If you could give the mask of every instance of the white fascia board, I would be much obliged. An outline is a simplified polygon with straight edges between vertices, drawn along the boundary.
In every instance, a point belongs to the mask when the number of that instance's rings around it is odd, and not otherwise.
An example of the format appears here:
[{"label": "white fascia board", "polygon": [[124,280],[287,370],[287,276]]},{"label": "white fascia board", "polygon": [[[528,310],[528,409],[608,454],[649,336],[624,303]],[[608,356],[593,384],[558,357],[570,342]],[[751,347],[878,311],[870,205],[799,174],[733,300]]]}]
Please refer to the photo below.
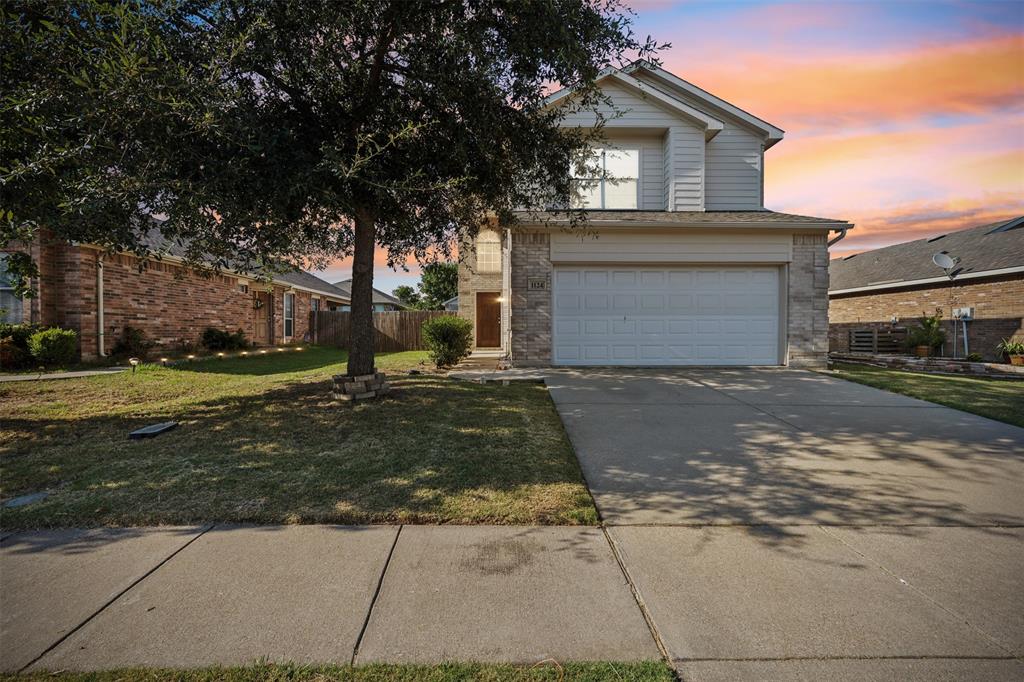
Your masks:
[{"label": "white fascia board", "polygon": [[610,73],[611,77],[636,90],[656,100],[665,106],[674,110],[702,126],[706,132],[705,139],[710,139],[724,128],[723,122],[660,91],[655,88],[647,86],[637,79],[620,71]]},{"label": "white fascia board", "polygon": [[[617,69],[606,69],[599,74],[597,81],[607,78],[613,78],[633,89],[639,91],[701,126],[705,131],[705,137],[708,141],[724,128],[723,122],[660,91]],[[564,88],[548,96],[545,101],[546,107],[556,104],[570,96],[574,90],[570,88]]]},{"label": "white fascia board", "polygon": [[828,291],[829,296],[909,287],[933,284],[948,284],[966,280],[986,278],[1019,273],[1024,273],[1024,265],[1014,267],[959,274],[952,280],[945,276],[912,280],[902,280],[837,290]]},{"label": "white fascia board", "polygon": [[663,81],[728,113],[765,133],[766,137],[766,149],[783,139],[784,135],[783,130],[706,91],[699,87],[682,79],[663,69],[639,60],[624,69],[627,73],[642,69]]}]

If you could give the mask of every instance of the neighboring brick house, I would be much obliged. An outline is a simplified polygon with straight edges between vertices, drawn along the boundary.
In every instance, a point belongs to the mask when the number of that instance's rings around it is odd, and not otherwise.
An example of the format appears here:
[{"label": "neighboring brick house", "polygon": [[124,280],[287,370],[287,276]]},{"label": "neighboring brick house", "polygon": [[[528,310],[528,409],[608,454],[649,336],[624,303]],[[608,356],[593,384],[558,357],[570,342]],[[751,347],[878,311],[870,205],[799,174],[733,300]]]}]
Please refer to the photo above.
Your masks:
[{"label": "neighboring brick house", "polygon": [[[253,344],[264,345],[302,341],[307,335],[310,309],[348,304],[348,297],[325,281],[301,270],[273,276],[272,282],[237,273],[204,274],[184,266],[181,250],[172,248],[160,258],[144,262],[132,254],[110,255],[90,245],[72,245],[41,236],[30,249],[41,273],[32,284],[37,296],[21,300],[0,282],[0,303],[5,321],[22,322],[73,329],[78,331],[81,357],[88,361],[109,353],[127,326],[141,329],[161,349],[172,351],[195,347],[207,326],[229,331],[242,330]],[[154,251],[159,251],[157,240],[152,238]],[[4,259],[0,252],[0,267]],[[3,251],[20,250],[12,247]]]},{"label": "neighboring brick house", "polygon": [[[783,138],[782,130],[657,67],[641,61],[623,69],[610,69],[600,77],[600,86],[621,114],[605,109],[604,144],[594,151],[593,162],[605,170],[600,178],[576,176],[581,193],[577,207],[588,209],[586,230],[569,231],[565,212],[520,211],[515,226],[487,224],[475,240],[460,247],[459,314],[474,323],[476,347],[500,349],[515,365],[758,365],[824,367],[827,353],[829,233],[843,235],[853,226],[845,221],[777,213],[763,208],[763,153]],[[563,120],[563,126],[593,127],[595,114],[572,112]],[[559,91],[549,98],[550,107],[571,102],[572,91]]]},{"label": "neighboring brick house", "polygon": [[[914,324],[924,314],[932,315],[938,308],[942,313],[947,333],[947,345],[942,351],[945,356],[965,356],[962,340],[953,349],[954,309],[971,308],[971,319],[966,322],[968,351],[980,353],[985,360],[1000,360],[995,346],[1004,338],[1024,336],[1024,216],[1013,219],[861,253],[831,262],[830,269],[831,282],[829,291],[830,351],[848,352],[851,331],[861,329],[901,329]],[[932,260],[937,252],[959,259],[950,279]],[[961,340],[963,323],[958,330]]]}]

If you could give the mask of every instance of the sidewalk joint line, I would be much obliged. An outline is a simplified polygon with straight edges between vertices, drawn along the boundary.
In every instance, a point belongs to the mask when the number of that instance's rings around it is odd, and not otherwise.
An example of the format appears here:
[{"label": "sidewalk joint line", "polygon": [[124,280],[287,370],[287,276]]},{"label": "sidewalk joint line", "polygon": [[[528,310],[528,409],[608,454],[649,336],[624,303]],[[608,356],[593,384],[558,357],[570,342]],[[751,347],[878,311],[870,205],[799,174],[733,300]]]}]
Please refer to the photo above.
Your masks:
[{"label": "sidewalk joint line", "polygon": [[831,532],[824,526],[818,526],[819,530],[829,537],[838,542],[866,561],[874,564],[883,572],[904,584],[927,601],[938,607],[966,625],[1001,650],[1005,651],[1013,658],[1019,658],[1014,652],[1006,647],[1000,641],[967,618],[966,616],[945,605],[925,592],[915,584],[903,578],[877,560],[869,556],[841,538]]},{"label": "sidewalk joint line", "polygon": [[708,384],[698,378],[694,378],[694,381],[701,385],[736,401],[766,415],[771,418],[780,422],[800,433],[810,433],[810,432],[778,416],[773,414],[757,404],[751,403],[738,397],[725,392],[725,391]]},{"label": "sidewalk joint line", "polygon": [[601,529],[610,548],[614,558],[627,583],[644,620],[648,628],[661,657],[667,664],[671,665],[672,659],[654,621],[653,617],[649,612],[643,598],[635,584],[616,545],[607,528],[602,524]]},{"label": "sidewalk joint line", "polygon": [[124,595],[155,572],[189,546],[216,526],[216,523],[210,523],[205,526],[193,537],[128,585],[127,587],[116,594],[80,623],[58,639],[41,653],[17,671],[19,674],[24,672],[30,667],[35,664],[94,619]]},{"label": "sidewalk joint line", "polygon": [[355,665],[358,654],[374,608],[377,600],[382,589],[383,583],[400,536],[405,524],[400,524],[396,532],[378,580],[363,622],[356,641],[350,661],[350,665]]}]

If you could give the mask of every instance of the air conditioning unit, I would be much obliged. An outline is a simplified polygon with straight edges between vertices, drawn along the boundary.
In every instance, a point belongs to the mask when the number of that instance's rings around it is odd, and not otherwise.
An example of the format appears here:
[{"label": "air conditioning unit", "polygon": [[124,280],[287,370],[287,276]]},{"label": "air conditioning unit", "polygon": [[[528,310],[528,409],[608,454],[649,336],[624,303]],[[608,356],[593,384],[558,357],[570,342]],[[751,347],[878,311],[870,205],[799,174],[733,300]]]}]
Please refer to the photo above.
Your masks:
[{"label": "air conditioning unit", "polygon": [[959,307],[953,309],[952,313],[953,319],[964,321],[972,321],[974,311],[973,307]]}]

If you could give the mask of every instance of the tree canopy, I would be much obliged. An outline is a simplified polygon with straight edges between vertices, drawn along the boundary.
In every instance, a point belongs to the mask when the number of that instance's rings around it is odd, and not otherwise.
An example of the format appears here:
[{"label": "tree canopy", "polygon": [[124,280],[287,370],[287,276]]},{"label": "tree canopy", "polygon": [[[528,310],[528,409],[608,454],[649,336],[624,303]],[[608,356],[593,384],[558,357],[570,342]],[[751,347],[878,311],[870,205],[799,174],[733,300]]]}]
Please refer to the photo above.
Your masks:
[{"label": "tree canopy", "polygon": [[[559,128],[565,109],[544,106],[552,87],[576,87],[576,107],[592,107],[601,97],[595,81],[602,69],[639,57],[651,58],[658,45],[632,35],[630,12],[616,0],[278,0],[7,0],[0,8],[4,97],[0,106],[1,244],[34,239],[43,228],[56,238],[145,253],[144,236],[158,214],[163,238],[186,245],[191,262],[241,270],[283,261],[318,267],[337,257],[353,255],[351,374],[372,370],[371,294],[374,244],[384,247],[389,264],[449,254],[460,232],[473,232],[488,215],[511,222],[513,207],[537,203],[537,191],[552,197],[570,196],[569,164],[600,130]],[[11,262],[16,277],[30,274],[28,262]]]}]

